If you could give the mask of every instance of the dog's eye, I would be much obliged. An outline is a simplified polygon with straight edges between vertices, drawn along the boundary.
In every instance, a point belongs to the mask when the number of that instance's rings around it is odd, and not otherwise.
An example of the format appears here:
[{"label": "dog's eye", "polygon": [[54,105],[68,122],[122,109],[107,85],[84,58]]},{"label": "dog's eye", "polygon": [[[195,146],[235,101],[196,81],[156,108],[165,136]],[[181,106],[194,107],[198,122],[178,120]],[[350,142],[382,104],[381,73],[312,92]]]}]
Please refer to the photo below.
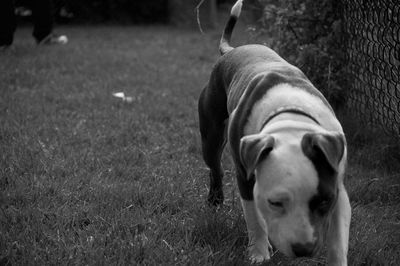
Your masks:
[{"label": "dog's eye", "polygon": [[329,201],[328,200],[324,200],[320,203],[319,207],[321,208],[325,208],[329,206]]},{"label": "dog's eye", "polygon": [[322,201],[321,201],[318,207],[318,209],[317,209],[320,214],[323,215],[328,212],[329,209],[331,204],[329,203],[332,203],[328,200],[324,200]]},{"label": "dog's eye", "polygon": [[334,203],[334,196],[332,195],[327,195],[325,196],[314,196],[309,203],[310,210],[314,213],[314,211],[317,215],[324,216],[327,214],[332,207]]},{"label": "dog's eye", "polygon": [[283,208],[283,202],[279,201],[268,200],[268,202],[272,207],[277,208]]}]

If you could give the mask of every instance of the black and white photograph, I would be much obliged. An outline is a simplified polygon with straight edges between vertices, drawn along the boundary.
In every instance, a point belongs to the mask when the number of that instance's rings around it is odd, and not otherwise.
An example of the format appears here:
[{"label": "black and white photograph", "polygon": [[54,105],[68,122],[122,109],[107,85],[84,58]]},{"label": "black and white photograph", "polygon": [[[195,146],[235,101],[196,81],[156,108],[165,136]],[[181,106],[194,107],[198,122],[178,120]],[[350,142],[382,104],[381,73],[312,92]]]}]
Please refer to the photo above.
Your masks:
[{"label": "black and white photograph", "polygon": [[400,265],[400,0],[30,0],[0,0],[0,266],[33,265],[172,265],[393,266]]}]

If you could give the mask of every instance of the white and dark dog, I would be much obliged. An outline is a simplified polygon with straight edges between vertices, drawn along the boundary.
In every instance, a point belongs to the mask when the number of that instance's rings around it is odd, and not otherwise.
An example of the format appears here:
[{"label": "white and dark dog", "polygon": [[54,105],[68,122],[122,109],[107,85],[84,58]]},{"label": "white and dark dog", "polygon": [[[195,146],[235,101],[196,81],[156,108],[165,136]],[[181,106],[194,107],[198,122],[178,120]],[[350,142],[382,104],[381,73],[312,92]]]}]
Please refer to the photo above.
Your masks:
[{"label": "white and dark dog", "polygon": [[272,50],[262,45],[246,45],[234,48],[229,44],[233,28],[241,12],[242,0],[238,0],[232,9],[230,17],[225,27],[219,48],[222,55],[215,65],[208,83],[201,93],[199,101],[199,118],[204,160],[210,169],[210,189],[208,198],[209,204],[217,205],[223,202],[221,155],[227,139],[237,172],[237,180],[249,238],[249,255],[252,262],[260,262],[270,259],[272,249],[269,240],[280,251],[290,257],[314,256],[326,243],[328,252],[327,259],[329,265],[347,265],[347,256],[351,208],[343,182],[347,153],[345,137],[341,126],[328,102],[299,69],[284,60]]}]

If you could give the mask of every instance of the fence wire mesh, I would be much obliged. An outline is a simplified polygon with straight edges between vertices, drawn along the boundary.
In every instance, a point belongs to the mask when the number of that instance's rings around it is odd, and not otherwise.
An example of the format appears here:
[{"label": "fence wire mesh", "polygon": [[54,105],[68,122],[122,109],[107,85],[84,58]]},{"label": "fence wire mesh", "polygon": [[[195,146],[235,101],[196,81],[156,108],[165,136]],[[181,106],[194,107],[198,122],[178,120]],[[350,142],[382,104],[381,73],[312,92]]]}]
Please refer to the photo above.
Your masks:
[{"label": "fence wire mesh", "polygon": [[356,111],[362,120],[373,126],[379,125],[387,132],[396,137],[400,137],[400,26],[400,0],[342,0],[344,10],[344,24],[346,33],[348,65],[348,72],[350,76],[351,86],[349,96],[349,108]]}]

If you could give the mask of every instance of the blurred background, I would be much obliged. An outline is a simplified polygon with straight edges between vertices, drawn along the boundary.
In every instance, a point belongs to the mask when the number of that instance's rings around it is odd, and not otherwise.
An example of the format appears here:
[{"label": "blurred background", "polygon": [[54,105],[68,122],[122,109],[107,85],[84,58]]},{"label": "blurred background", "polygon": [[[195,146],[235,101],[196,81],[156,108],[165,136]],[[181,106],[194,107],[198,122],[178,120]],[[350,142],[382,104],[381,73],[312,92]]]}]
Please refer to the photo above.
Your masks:
[{"label": "blurred background", "polygon": [[[191,25],[194,9],[201,1],[193,0],[152,0],[148,1],[142,0],[119,0],[115,1],[111,0],[54,0],[55,13],[59,22],[92,23],[106,22],[111,23],[172,23],[176,25]],[[231,4],[235,1],[227,0],[208,0],[203,3],[201,8],[205,11],[203,15],[208,17],[215,22],[217,18],[217,9],[222,6],[227,4]],[[29,9],[29,0],[17,0],[16,5],[20,8]],[[24,16],[30,16],[29,10]],[[252,3],[257,1],[248,1]]]},{"label": "blurred background", "polygon": [[[246,41],[258,42],[270,46],[290,62],[300,67],[323,92],[336,110],[350,104],[367,124],[377,124],[383,130],[395,137],[400,136],[400,108],[398,104],[400,100],[399,74],[400,56],[399,2],[395,0],[363,1],[356,2],[345,0],[337,1],[325,0],[316,2],[311,0],[246,0],[241,21],[244,21],[246,34],[249,36]],[[112,24],[127,25],[162,24],[176,27],[196,30],[211,29],[221,29],[234,0],[101,0],[54,0],[54,12],[56,20],[59,24]],[[31,21],[31,13],[28,0],[16,0],[16,12],[19,16],[19,24]]]}]

